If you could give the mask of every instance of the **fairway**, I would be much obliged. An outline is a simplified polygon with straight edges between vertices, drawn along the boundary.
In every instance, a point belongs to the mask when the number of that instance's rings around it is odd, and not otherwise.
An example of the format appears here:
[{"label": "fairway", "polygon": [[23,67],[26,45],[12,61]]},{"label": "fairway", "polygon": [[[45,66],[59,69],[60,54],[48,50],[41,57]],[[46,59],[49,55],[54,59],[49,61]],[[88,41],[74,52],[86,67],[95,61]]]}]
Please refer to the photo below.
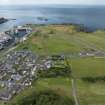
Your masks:
[{"label": "fairway", "polygon": [[59,77],[58,78],[54,78],[44,79],[40,79],[32,86],[35,86],[36,89],[50,89],[54,90],[60,94],[61,95],[72,97],[72,93],[71,80],[69,78],[65,78]]},{"label": "fairway", "polygon": [[86,58],[83,58],[71,59],[70,62],[72,66],[72,72],[74,76],[78,78],[81,77],[89,77],[87,76],[92,77],[101,76],[105,76],[105,58],[99,58],[90,57]]},{"label": "fairway", "polygon": [[30,26],[34,29],[32,30],[38,30],[38,32],[33,33],[29,38],[28,40],[21,44],[20,45],[17,49],[22,49],[26,48],[32,51],[37,52],[40,54],[46,54],[44,53],[51,54],[59,53],[62,54],[66,54],[77,53],[77,54],[85,49],[86,50],[92,49],[104,51],[105,49],[105,35],[104,37],[105,32],[103,31],[99,33],[100,32],[89,33],[81,32],[77,32],[73,26],[71,25],[47,25],[49,26],[45,25],[47,26]]},{"label": "fairway", "polygon": [[78,80],[77,81],[77,85],[78,89],[77,90],[79,99],[80,105],[105,105],[105,89],[104,91],[105,88],[105,84],[103,83],[94,83],[96,84],[86,83],[82,81]]}]

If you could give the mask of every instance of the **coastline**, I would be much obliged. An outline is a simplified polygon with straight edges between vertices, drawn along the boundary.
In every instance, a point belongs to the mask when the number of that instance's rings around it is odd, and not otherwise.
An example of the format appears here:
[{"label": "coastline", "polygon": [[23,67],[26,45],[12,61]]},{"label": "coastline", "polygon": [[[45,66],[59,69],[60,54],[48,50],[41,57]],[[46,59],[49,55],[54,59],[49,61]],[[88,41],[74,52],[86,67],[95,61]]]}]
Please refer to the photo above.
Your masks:
[{"label": "coastline", "polygon": [[[81,24],[71,23],[56,23],[58,24],[52,23],[54,24],[24,24],[26,25],[30,25],[28,26],[33,25],[38,25],[36,26],[40,25],[44,26],[51,25],[64,25],[68,26],[69,25],[73,25],[75,28],[76,26],[76,28],[78,31],[79,33],[80,31],[83,32],[89,33],[94,32],[100,29],[93,29],[84,25],[85,24]],[[24,26],[24,25],[23,24],[23,26]]]}]

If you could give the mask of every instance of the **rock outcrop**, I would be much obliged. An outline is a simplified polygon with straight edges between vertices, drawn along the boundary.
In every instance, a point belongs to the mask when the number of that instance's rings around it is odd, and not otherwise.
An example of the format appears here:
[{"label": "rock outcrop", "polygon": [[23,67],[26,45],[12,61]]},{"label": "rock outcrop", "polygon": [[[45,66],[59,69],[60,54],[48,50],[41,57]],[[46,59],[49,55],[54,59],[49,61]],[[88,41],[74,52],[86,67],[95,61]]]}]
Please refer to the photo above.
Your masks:
[{"label": "rock outcrop", "polygon": [[0,24],[4,23],[8,21],[9,20],[2,17],[0,19]]}]

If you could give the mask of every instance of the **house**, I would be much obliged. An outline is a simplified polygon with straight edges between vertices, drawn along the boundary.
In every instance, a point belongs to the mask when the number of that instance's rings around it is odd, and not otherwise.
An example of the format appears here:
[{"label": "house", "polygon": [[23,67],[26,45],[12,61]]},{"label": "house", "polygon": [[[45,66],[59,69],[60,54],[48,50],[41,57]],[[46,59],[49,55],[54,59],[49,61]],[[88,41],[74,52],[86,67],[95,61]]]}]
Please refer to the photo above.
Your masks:
[{"label": "house", "polygon": [[21,37],[27,34],[27,30],[24,28],[19,28],[21,29],[17,29],[16,32],[19,37]]},{"label": "house", "polygon": [[17,74],[15,75],[11,75],[11,78],[16,81],[18,81],[23,77],[21,75]]},{"label": "house", "polygon": [[28,27],[26,27],[18,26],[15,31],[15,32],[18,37],[22,37],[32,32],[32,29]]},{"label": "house", "polygon": [[8,44],[12,42],[12,37],[8,35],[3,32],[1,32],[0,35],[0,49],[2,49],[6,47],[7,45],[8,47]]},{"label": "house", "polygon": [[83,57],[94,56],[95,56],[95,51],[83,51],[79,53],[79,56]]},{"label": "house", "polygon": [[6,101],[10,100],[12,97],[12,95],[8,89],[6,89],[0,93],[0,99]]},{"label": "house", "polygon": [[101,58],[105,58],[105,52],[99,51],[95,53],[95,56]]},{"label": "house", "polygon": [[49,69],[52,67],[52,61],[46,61],[45,64],[46,68]]},{"label": "house", "polygon": [[12,85],[10,89],[7,90],[11,91],[12,95],[19,93],[23,88],[22,85],[18,84],[14,84],[16,85]]}]

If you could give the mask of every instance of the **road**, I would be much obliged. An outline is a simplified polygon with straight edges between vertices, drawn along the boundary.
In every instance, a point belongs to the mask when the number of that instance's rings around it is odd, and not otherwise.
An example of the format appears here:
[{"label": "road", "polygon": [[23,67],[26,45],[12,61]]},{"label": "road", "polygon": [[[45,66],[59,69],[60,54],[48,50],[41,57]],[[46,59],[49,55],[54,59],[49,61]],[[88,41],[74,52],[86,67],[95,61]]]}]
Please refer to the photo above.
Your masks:
[{"label": "road", "polygon": [[18,47],[19,46],[16,46],[9,49],[9,50],[4,53],[4,55],[12,51]]},{"label": "road", "polygon": [[69,60],[67,56],[65,56],[65,60],[66,64],[69,68],[71,72],[71,78],[70,78],[72,86],[72,92],[75,103],[75,105],[79,105],[79,101],[78,97],[77,92],[76,79],[73,77],[72,72],[72,62],[70,61],[69,63]]},{"label": "road", "polygon": [[75,103],[75,105],[79,105],[79,102],[77,93],[76,80],[72,78],[71,80],[72,84],[72,90]]}]

